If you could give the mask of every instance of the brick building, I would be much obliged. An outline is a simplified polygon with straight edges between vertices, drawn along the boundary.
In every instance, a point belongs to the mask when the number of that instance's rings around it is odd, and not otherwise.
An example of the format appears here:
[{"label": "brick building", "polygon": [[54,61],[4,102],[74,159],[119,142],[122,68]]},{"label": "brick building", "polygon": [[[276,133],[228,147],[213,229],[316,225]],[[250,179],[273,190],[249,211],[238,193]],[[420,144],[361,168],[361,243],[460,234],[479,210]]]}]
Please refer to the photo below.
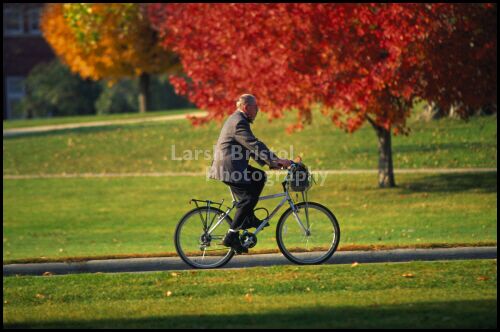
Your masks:
[{"label": "brick building", "polygon": [[3,120],[8,119],[21,118],[22,114],[15,114],[14,105],[20,101],[25,95],[25,91],[23,81],[34,66],[42,62],[49,62],[56,56],[42,36],[39,25],[41,12],[44,5],[43,3],[3,3],[3,109]]}]

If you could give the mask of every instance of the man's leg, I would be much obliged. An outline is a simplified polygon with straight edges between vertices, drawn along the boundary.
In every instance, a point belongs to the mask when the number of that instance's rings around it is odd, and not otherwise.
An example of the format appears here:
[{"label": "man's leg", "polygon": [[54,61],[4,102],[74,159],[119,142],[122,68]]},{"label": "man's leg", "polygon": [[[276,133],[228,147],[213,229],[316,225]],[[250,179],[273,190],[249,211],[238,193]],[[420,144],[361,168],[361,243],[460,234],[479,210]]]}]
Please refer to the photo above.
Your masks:
[{"label": "man's leg", "polygon": [[231,229],[235,230],[239,230],[247,216],[252,214],[255,203],[254,195],[252,193],[252,188],[250,184],[230,184],[231,189],[237,198],[238,199],[238,203],[233,221],[231,225]]},{"label": "man's leg", "polygon": [[259,220],[255,217],[254,212],[255,207],[257,204],[264,187],[267,179],[266,174],[264,171],[255,168],[251,166],[247,167],[251,171],[252,189],[252,206],[251,211],[247,214],[248,222],[247,226],[251,227],[255,227],[256,225],[260,224]]},{"label": "man's leg", "polygon": [[233,222],[231,226],[231,229],[235,230],[240,228],[247,217],[252,219],[254,215],[253,211],[258,202],[261,193],[262,193],[266,180],[265,172],[250,166],[248,168],[250,175],[250,183],[238,184],[228,184],[239,201]]},{"label": "man's leg", "polygon": [[228,232],[223,239],[223,244],[228,247],[232,247],[238,255],[239,254],[244,252],[248,252],[248,249],[243,247],[239,239],[239,231],[240,227],[245,219],[245,215],[248,210],[250,199],[249,190],[249,186],[245,184],[235,184],[223,182],[231,188],[231,190],[238,200],[238,205],[235,207],[237,208],[235,216],[231,224]]},{"label": "man's leg", "polygon": [[242,246],[239,240],[239,231],[248,217],[253,218],[253,210],[257,203],[266,181],[265,173],[261,171],[249,166],[251,182],[238,184],[226,183],[231,189],[238,200],[237,210],[230,229],[223,240],[224,245],[232,247],[237,253],[248,252],[248,249]]}]

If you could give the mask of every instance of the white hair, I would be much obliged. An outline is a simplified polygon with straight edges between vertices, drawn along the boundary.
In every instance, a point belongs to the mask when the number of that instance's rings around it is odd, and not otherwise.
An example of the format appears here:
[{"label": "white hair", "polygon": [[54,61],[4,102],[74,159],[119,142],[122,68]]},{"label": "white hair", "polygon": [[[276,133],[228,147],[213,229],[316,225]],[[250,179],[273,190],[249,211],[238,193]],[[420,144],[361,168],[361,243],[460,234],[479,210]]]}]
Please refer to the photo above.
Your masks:
[{"label": "white hair", "polygon": [[254,103],[256,103],[256,97],[250,94],[244,94],[240,96],[237,101],[236,104],[238,110],[242,110],[244,105],[247,105],[253,102]]}]

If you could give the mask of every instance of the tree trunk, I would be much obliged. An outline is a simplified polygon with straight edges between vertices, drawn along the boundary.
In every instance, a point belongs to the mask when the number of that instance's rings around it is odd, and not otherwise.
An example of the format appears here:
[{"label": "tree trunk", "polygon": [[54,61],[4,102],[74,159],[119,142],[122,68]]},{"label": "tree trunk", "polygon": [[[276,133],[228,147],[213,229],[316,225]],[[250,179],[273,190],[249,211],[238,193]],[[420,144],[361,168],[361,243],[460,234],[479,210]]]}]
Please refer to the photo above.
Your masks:
[{"label": "tree trunk", "polygon": [[140,113],[144,113],[149,110],[150,104],[149,88],[150,84],[150,75],[147,73],[142,73],[139,78],[139,111]]},{"label": "tree trunk", "polygon": [[34,117],[34,113],[31,105],[30,105],[27,110],[27,119],[33,119]]},{"label": "tree trunk", "polygon": [[369,120],[376,132],[378,139],[379,154],[378,175],[379,188],[388,188],[396,186],[395,182],[392,155],[391,131],[384,128],[375,124],[372,120]]},{"label": "tree trunk", "polygon": [[440,119],[446,116],[442,109],[433,102],[429,103],[424,109],[423,116],[426,121]]}]

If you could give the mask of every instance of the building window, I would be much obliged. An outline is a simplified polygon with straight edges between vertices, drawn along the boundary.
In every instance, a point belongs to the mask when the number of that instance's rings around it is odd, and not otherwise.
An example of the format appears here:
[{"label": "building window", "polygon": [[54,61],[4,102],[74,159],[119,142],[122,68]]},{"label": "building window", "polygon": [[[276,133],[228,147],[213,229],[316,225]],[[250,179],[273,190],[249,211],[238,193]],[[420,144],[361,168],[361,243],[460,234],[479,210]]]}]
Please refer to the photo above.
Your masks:
[{"label": "building window", "polygon": [[33,8],[28,11],[28,33],[34,35],[41,35],[40,25],[40,21],[41,9],[39,8]]},{"label": "building window", "polygon": [[15,106],[25,97],[24,77],[16,76],[10,76],[6,78],[6,88],[7,96],[6,100],[7,106],[7,119],[23,118],[23,114],[19,114]]},{"label": "building window", "polygon": [[23,14],[21,8],[6,8],[3,12],[4,31],[4,35],[9,36],[21,35],[24,31],[24,25]]}]

